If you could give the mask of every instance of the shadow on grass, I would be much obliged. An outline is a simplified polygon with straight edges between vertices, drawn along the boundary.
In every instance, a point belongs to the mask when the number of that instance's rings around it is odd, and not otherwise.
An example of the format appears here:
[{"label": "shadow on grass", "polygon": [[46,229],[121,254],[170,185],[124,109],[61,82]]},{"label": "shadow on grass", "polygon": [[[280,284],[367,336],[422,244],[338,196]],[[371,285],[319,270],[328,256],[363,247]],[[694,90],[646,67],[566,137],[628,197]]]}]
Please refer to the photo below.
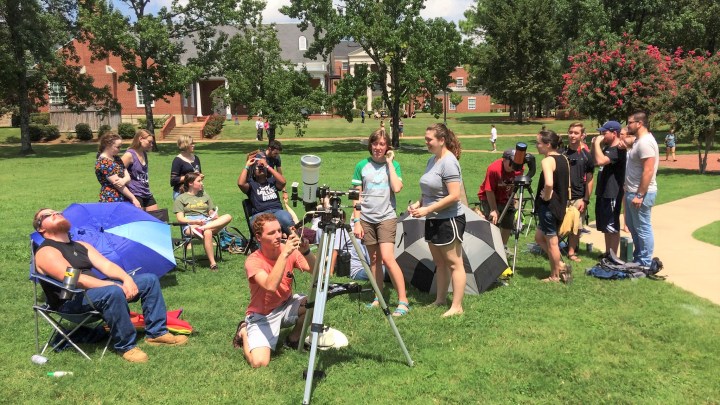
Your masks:
[{"label": "shadow on grass", "polygon": [[463,117],[448,117],[448,121],[454,120],[460,123],[471,124],[489,124],[501,122],[506,123],[513,123],[519,125],[530,125],[535,126],[542,125],[547,123],[547,121],[537,121],[533,119],[528,120],[524,120],[522,123],[518,123],[516,119],[511,117],[491,116],[465,116]]}]

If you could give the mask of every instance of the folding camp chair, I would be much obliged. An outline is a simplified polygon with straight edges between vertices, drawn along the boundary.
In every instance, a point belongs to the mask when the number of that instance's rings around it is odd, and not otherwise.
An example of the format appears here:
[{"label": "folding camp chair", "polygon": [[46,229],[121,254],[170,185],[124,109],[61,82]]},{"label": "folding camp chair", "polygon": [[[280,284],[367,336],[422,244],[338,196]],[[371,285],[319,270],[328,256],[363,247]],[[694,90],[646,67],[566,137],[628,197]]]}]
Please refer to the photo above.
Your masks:
[{"label": "folding camp chair", "polygon": [[[80,331],[83,327],[98,326],[104,322],[101,313],[95,308],[91,300],[86,295],[84,289],[80,288],[71,289],[67,288],[60,282],[50,277],[38,273],[35,264],[35,253],[38,247],[35,243],[31,241],[30,279],[34,285],[34,301],[33,308],[35,315],[35,336],[36,352],[42,356],[50,346],[54,350],[69,344],[87,359],[91,360],[87,353],[81,349],[73,339],[77,336],[76,332]],[[59,288],[70,293],[70,299],[76,298],[78,294],[82,295],[82,300],[90,305],[91,310],[80,313],[62,312],[61,306],[64,301],[58,305],[52,306],[46,298]],[[40,318],[44,319],[52,328],[53,330],[44,346],[40,350]],[[107,350],[111,339],[109,333],[101,357],[101,360]],[[41,287],[44,293],[38,293],[38,283]]]},{"label": "folding camp chair", "polygon": [[[193,240],[193,236],[184,234],[184,228],[188,225],[173,221],[170,222],[168,210],[164,208],[154,211],[148,211],[148,214],[152,215],[158,219],[165,222],[178,229],[177,236],[172,238],[173,248],[175,252],[181,251],[175,254],[176,260],[182,262],[186,271],[189,264],[194,272],[196,263]],[[213,235],[215,246],[215,250],[214,254],[217,261],[222,260],[222,252],[218,235]],[[196,238],[195,241],[202,241]]]},{"label": "folding camp chair", "polygon": [[252,228],[251,220],[252,216],[252,205],[249,199],[244,199],[242,202],[242,206],[245,217],[248,230],[249,237],[247,238],[248,242],[246,246],[244,254],[248,254],[258,249],[259,245],[257,240],[255,238]]}]

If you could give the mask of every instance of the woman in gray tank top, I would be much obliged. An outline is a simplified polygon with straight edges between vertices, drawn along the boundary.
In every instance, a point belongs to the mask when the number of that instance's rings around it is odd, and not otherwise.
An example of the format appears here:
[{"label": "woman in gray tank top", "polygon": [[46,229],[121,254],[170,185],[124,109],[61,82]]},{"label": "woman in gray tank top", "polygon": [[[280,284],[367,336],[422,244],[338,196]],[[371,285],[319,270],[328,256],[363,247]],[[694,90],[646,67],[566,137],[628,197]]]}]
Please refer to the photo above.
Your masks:
[{"label": "woman in gray tank top", "polygon": [[141,208],[147,211],[153,211],[158,209],[157,203],[149,189],[149,179],[147,153],[152,147],[153,139],[153,135],[145,129],[141,129],[136,132],[130,147],[121,158],[130,175],[130,181],[127,186],[140,203]]},{"label": "woman in gray tank top", "polygon": [[421,200],[409,206],[408,211],[415,218],[426,217],[425,226],[425,236],[436,267],[437,295],[433,305],[443,307],[447,305],[447,296],[450,283],[452,280],[453,292],[452,304],[442,317],[463,314],[462,302],[466,283],[466,276],[462,256],[462,240],[466,223],[460,200],[462,178],[458,160],[461,152],[460,143],[454,133],[443,124],[434,124],[426,129],[425,140],[428,149],[433,155],[427,162],[425,174],[419,179],[422,195]]}]

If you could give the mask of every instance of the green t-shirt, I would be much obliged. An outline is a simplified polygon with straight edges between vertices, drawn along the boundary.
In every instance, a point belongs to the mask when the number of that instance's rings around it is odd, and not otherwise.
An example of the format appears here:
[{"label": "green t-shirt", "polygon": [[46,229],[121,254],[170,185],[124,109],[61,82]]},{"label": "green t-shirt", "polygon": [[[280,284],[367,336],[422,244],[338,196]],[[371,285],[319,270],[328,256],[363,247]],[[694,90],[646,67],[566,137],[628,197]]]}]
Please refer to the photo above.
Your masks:
[{"label": "green t-shirt", "polygon": [[209,216],[209,210],[214,206],[210,197],[208,194],[204,193],[200,195],[193,195],[189,193],[184,193],[179,195],[174,202],[173,209],[174,213],[183,212],[185,216],[196,216],[200,215]]}]

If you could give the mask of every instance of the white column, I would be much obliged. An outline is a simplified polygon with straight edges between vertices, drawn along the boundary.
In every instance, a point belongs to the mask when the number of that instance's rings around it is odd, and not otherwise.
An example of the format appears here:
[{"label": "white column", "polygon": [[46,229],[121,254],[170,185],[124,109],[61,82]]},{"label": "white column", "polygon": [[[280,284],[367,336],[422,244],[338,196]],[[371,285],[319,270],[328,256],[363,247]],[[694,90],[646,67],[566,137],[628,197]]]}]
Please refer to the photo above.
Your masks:
[{"label": "white column", "polygon": [[200,86],[199,82],[196,82],[195,86],[196,86],[195,92],[196,102],[196,116],[198,117],[202,117],[201,101],[200,90]]},{"label": "white column", "polygon": [[367,87],[366,89],[367,103],[366,107],[366,111],[370,111],[372,108],[372,89],[371,87]]},{"label": "white column", "polygon": [[[226,112],[226,118],[227,120],[231,120],[232,118],[231,109],[229,104],[225,106]],[[226,78],[225,81],[224,85],[227,93],[228,87],[229,89],[229,84]]]}]

